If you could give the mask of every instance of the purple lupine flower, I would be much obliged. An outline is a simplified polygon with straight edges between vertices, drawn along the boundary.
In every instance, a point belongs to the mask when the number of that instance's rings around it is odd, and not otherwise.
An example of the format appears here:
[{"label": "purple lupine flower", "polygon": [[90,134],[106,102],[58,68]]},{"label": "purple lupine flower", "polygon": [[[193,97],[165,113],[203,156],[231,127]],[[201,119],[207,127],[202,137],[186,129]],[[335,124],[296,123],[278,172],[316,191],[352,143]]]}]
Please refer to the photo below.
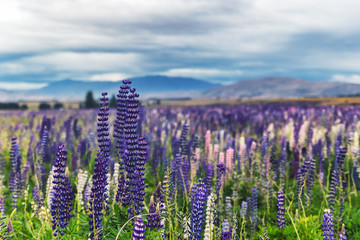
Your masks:
[{"label": "purple lupine flower", "polygon": [[44,193],[46,188],[47,174],[47,169],[43,166],[45,165],[41,164],[37,166],[36,172],[37,176],[40,181],[39,182],[39,188],[42,192],[43,193]]},{"label": "purple lupine flower", "polygon": [[251,232],[254,233],[257,225],[257,216],[258,206],[257,193],[257,189],[255,186],[253,189],[252,187],[252,192],[250,204],[250,209],[251,227]]},{"label": "purple lupine flower", "polygon": [[0,196],[0,216],[5,214],[5,210],[4,206],[5,198],[2,196]]},{"label": "purple lupine flower", "polygon": [[244,201],[242,201],[241,206],[240,212],[240,216],[241,218],[245,218],[247,216],[248,208],[248,202]]},{"label": "purple lupine flower", "polygon": [[95,159],[94,171],[93,180],[93,185],[91,189],[90,202],[90,206],[89,210],[91,212],[89,216],[90,218],[89,225],[90,225],[89,229],[91,232],[90,239],[102,239],[102,220],[103,210],[105,207],[106,192],[107,178],[106,176],[107,172],[106,165],[107,158],[104,157],[104,153],[100,150],[99,150]]},{"label": "purple lupine flower", "polygon": [[190,187],[190,181],[189,176],[190,164],[189,159],[185,156],[183,156],[183,163],[181,167],[182,180],[185,185],[186,192],[188,192]]},{"label": "purple lupine flower", "polygon": [[154,197],[154,202],[159,205],[160,209],[163,209],[165,207],[164,194],[164,193],[161,182],[159,182],[157,187],[153,195]]},{"label": "purple lupine flower", "polygon": [[139,112],[138,127],[137,132],[138,136],[142,136],[143,134],[143,132],[142,125],[145,119],[145,107],[144,105],[140,105],[139,108]]},{"label": "purple lupine flower", "polygon": [[50,210],[52,217],[52,224],[53,224],[52,228],[54,232],[54,237],[58,236],[58,234],[62,235],[64,234],[64,230],[67,226],[71,209],[68,202],[68,197],[69,193],[68,192],[65,173],[65,169],[67,160],[67,152],[65,149],[63,144],[61,144],[58,151],[57,156],[54,162],[53,184],[52,195],[50,206]]},{"label": "purple lupine flower", "polygon": [[339,240],[347,240],[345,229],[345,227],[343,223],[341,231],[339,235]]},{"label": "purple lupine flower", "polygon": [[72,126],[73,133],[76,139],[78,139],[80,137],[81,133],[81,129],[78,125],[78,120],[79,119],[75,118],[73,124],[73,128]]},{"label": "purple lupine flower", "polygon": [[144,205],[143,200],[144,202],[145,188],[145,182],[144,184],[145,178],[144,174],[145,169],[144,164],[145,166],[147,151],[147,143],[144,137],[140,137],[138,140],[138,157],[136,169],[137,169],[138,175],[137,181],[138,185],[136,196],[137,199],[136,204],[136,215],[138,215],[142,213]]},{"label": "purple lupine flower", "polygon": [[46,129],[48,131],[52,130],[51,129],[51,124],[52,126],[51,119],[46,117],[47,116],[43,116],[43,117],[40,130],[39,133],[39,137],[42,138],[44,134],[44,130]]},{"label": "purple lupine flower", "polygon": [[[109,170],[110,150],[110,144],[111,146],[109,135],[109,126],[108,122],[109,110],[109,99],[106,97],[107,93],[103,91],[100,101],[100,106],[98,114],[97,112],[98,117],[97,126],[97,139],[99,146],[99,151],[102,153],[98,157],[99,163],[98,167],[99,171],[98,174],[103,174],[103,176],[97,176],[97,179],[101,178],[103,182],[101,185],[101,190],[98,191],[105,195],[101,199],[103,202],[105,208],[108,208],[107,203],[108,199],[106,187],[108,185],[107,178],[107,174]],[[94,183],[93,188],[97,186]],[[95,171],[94,174],[95,177]]]},{"label": "purple lupine flower", "polygon": [[147,217],[147,222],[146,226],[152,229],[158,229],[162,227],[161,224],[160,212],[159,205],[155,202],[154,201],[154,197],[152,196],[150,200],[149,211],[149,213]]},{"label": "purple lupine flower", "polygon": [[294,178],[298,177],[297,176],[297,174],[299,167],[300,153],[297,147],[296,149],[295,147],[294,152],[294,157],[292,167],[292,173],[291,177]]},{"label": "purple lupine flower", "polygon": [[138,105],[139,99],[138,101],[139,94],[136,93],[136,89],[130,89],[130,93],[128,97],[127,109],[125,121],[125,129],[124,127],[126,149],[124,153],[124,159],[126,175],[127,180],[126,181],[125,196],[123,199],[123,204],[131,206],[128,208],[129,218],[131,218],[136,213],[137,209],[137,204],[138,202],[136,198],[137,190],[139,185],[138,180],[140,175],[137,170],[138,152],[138,139],[136,134],[137,132]]},{"label": "purple lupine flower", "polygon": [[[297,178],[297,194],[296,198],[297,202],[296,203],[296,207],[298,207],[300,202],[301,201],[302,201],[304,189],[304,187],[306,175],[311,167],[311,162],[307,159],[298,171]],[[308,184],[308,181],[307,182]]]},{"label": "purple lupine flower", "polygon": [[328,204],[331,211],[333,211],[334,210],[335,198],[336,193],[336,189],[339,184],[338,179],[338,175],[336,170],[333,170],[333,171],[331,175],[331,180],[328,199]]},{"label": "purple lupine flower", "polygon": [[72,201],[74,196],[73,195],[72,187],[71,182],[68,176],[66,175],[65,174],[64,184],[64,188],[65,192],[63,196],[64,197],[65,207],[65,213],[64,220],[66,224],[67,225],[72,217],[71,212],[73,204]]},{"label": "purple lupine flower", "polygon": [[222,231],[220,239],[223,240],[231,240],[232,238],[232,233],[230,225],[229,227],[229,222],[227,218],[225,218],[222,224]]},{"label": "purple lupine flower", "polygon": [[184,183],[181,168],[181,156],[178,152],[175,156],[175,158],[172,164],[173,178],[171,179],[173,184],[177,187],[178,194],[181,195],[183,194],[184,190]]},{"label": "purple lupine flower", "polygon": [[3,175],[5,170],[5,166],[6,162],[5,161],[5,157],[4,156],[0,156],[0,174],[2,174]]},{"label": "purple lupine flower", "polygon": [[224,176],[225,172],[225,167],[223,162],[220,162],[217,166],[217,175],[216,188],[217,198],[218,200],[219,196],[220,189],[222,185],[222,177]]},{"label": "purple lupine flower", "polygon": [[[324,169],[325,165],[324,160],[324,155],[322,151],[322,148],[321,151],[319,154],[319,177],[322,184],[325,185]],[[320,140],[319,141],[320,143]]]},{"label": "purple lupine flower", "polygon": [[108,120],[109,112],[109,108],[108,106],[109,104],[106,91],[102,93],[102,96],[100,99],[100,106],[98,114],[97,133],[98,133],[97,138],[99,145],[100,150],[103,152],[104,157],[105,157],[107,162],[108,162],[110,154],[110,144]]},{"label": "purple lupine flower", "polygon": [[123,170],[120,170],[120,176],[118,182],[118,187],[116,195],[116,197],[115,201],[118,203],[122,202],[124,197],[125,189],[126,185],[124,184],[126,184],[124,172]]},{"label": "purple lupine flower", "polygon": [[85,138],[81,140],[79,145],[80,159],[82,160],[87,152],[87,151],[90,147],[90,144],[88,138]]},{"label": "purple lupine flower", "polygon": [[325,212],[323,216],[322,232],[323,240],[335,240],[334,234],[334,230],[333,225],[334,227],[333,221],[333,217],[330,209],[325,209],[324,212]]},{"label": "purple lupine flower", "polygon": [[40,162],[41,164],[46,163],[50,163],[50,155],[48,146],[48,142],[49,134],[47,125],[45,125],[42,131],[41,139],[39,143],[38,141],[37,147],[38,153],[40,160]]},{"label": "purple lupine flower", "polygon": [[11,195],[12,207],[17,208],[18,208],[17,202],[21,195],[21,157],[20,150],[19,146],[17,142],[17,137],[13,137],[12,140],[10,152],[10,160],[12,169],[11,170],[9,178],[9,189],[11,193]]},{"label": "purple lupine flower", "polygon": [[306,205],[308,206],[310,205],[312,201],[313,189],[315,175],[316,169],[316,162],[314,158],[311,158],[309,165],[308,174],[307,181],[306,179],[307,191],[307,195],[308,197],[306,201]]},{"label": "purple lupine flower", "polygon": [[120,159],[120,168],[123,168],[124,163],[125,159],[125,155],[124,155],[126,147],[125,134],[125,125],[127,110],[127,100],[131,82],[130,80],[123,80],[123,84],[120,88],[119,93],[117,96],[117,105],[116,118],[114,126],[114,130],[115,146],[116,152],[118,156]]},{"label": "purple lupine flower", "polygon": [[205,215],[205,210],[204,212],[206,201],[206,189],[205,185],[202,181],[202,179],[199,179],[197,184],[193,187],[196,187],[196,193],[192,192],[191,209],[191,234],[190,239],[196,240],[200,240],[201,238],[203,226]]},{"label": "purple lupine flower", "polygon": [[206,173],[205,182],[206,187],[207,189],[207,193],[210,194],[211,192],[212,181],[213,177],[214,169],[212,164],[211,161],[208,165]]},{"label": "purple lupine flower", "polygon": [[72,143],[72,137],[71,133],[72,131],[71,126],[72,118],[71,116],[64,122],[65,136],[65,143],[66,149],[67,149],[72,152],[74,152],[73,146]]},{"label": "purple lupine flower", "polygon": [[133,199],[131,207],[128,210],[129,216],[138,215],[135,213],[142,213],[144,205],[143,200],[144,202],[144,197],[143,197],[145,194],[143,189],[145,188],[144,185],[145,184],[141,181],[139,181],[141,178],[139,171],[135,170],[134,175],[134,177],[136,184],[133,185],[133,187],[131,191],[132,195],[132,199]]},{"label": "purple lupine flower", "polygon": [[183,129],[180,136],[180,140],[177,143],[177,149],[176,153],[187,156],[188,154],[186,146],[186,140],[189,129],[189,125],[188,124],[184,124],[183,127]]},{"label": "purple lupine flower", "polygon": [[270,158],[269,160],[271,164],[271,168],[273,173],[273,180],[274,182],[278,181],[280,174],[280,167],[279,162],[276,158],[276,153],[277,149],[275,143],[271,148],[270,154]]},{"label": "purple lupine flower", "polygon": [[136,221],[134,225],[132,236],[131,240],[144,240],[145,238],[145,226],[142,219],[141,215],[138,215],[136,219]]},{"label": "purple lupine flower", "polygon": [[260,158],[261,164],[261,172],[263,180],[264,182],[266,178],[267,180],[267,164],[266,155],[268,147],[267,142],[267,135],[264,131],[261,142],[261,154]]},{"label": "purple lupine flower", "polygon": [[83,197],[84,203],[84,208],[87,209],[89,208],[90,199],[91,191],[90,182],[89,180],[86,184],[84,191],[84,199]]},{"label": "purple lupine flower", "polygon": [[285,202],[283,190],[281,189],[280,189],[277,195],[277,218],[278,228],[281,229],[285,228],[285,219],[284,214],[285,216],[285,210],[284,206]]},{"label": "purple lupine flower", "polygon": [[266,226],[265,225],[264,219],[262,219],[263,232],[263,236],[260,236],[260,239],[263,240],[269,240],[269,239]]},{"label": "purple lupine flower", "polygon": [[42,196],[42,190],[41,192],[40,187],[37,183],[34,188],[32,190],[32,194],[34,202],[37,204],[36,207],[36,209],[34,209],[34,215],[36,216],[39,212],[39,211],[44,204],[44,200]]},{"label": "purple lupine flower", "polygon": [[35,171],[34,158],[33,153],[33,149],[32,144],[34,140],[34,136],[33,134],[30,138],[30,140],[27,154],[26,158],[27,156],[27,162],[29,162],[31,171],[33,174]]},{"label": "purple lupine flower", "polygon": [[28,161],[23,167],[23,168],[21,176],[21,188],[25,188],[27,184],[28,180],[28,175],[30,168],[30,164]]}]

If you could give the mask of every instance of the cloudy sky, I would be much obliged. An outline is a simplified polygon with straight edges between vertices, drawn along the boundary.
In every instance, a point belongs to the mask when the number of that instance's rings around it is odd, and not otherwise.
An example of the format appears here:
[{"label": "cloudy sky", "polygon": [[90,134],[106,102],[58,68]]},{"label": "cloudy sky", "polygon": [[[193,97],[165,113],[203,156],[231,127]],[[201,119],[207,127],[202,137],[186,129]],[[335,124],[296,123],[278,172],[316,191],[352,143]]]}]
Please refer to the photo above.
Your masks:
[{"label": "cloudy sky", "polygon": [[57,1],[37,0],[2,0],[0,11],[0,88],[12,89],[38,88],[49,82],[68,78],[91,81],[100,80],[117,80],[129,77],[159,74],[170,76],[186,76],[198,78],[213,82],[226,83],[243,79],[268,76],[281,76],[301,78],[316,81],[324,80],[360,83],[360,0],[213,0],[103,0],[61,0]]}]

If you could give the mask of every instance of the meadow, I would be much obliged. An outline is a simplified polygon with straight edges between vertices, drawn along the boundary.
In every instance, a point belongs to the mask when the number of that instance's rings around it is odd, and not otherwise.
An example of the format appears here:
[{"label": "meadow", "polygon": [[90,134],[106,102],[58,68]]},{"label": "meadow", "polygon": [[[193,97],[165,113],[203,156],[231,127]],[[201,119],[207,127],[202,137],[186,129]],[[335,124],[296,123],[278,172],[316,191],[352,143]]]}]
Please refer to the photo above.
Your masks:
[{"label": "meadow", "polygon": [[139,94],[131,86],[131,81],[125,80],[120,90],[116,89],[109,95],[117,93],[117,109],[109,109],[107,93],[97,97],[101,100],[99,109],[88,109],[4,111],[0,114],[0,239],[169,239],[207,240],[254,239],[321,239],[328,240],[360,239],[360,199],[359,194],[360,134],[360,107],[347,105],[312,104],[308,102],[257,102],[227,105],[145,107],[139,103]]}]

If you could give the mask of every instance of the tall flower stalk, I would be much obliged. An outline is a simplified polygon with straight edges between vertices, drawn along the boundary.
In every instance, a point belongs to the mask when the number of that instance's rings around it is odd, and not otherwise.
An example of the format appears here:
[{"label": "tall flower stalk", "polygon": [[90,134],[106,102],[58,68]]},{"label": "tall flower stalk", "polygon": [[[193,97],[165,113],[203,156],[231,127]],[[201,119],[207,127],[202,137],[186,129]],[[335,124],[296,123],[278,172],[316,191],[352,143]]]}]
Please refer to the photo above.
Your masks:
[{"label": "tall flower stalk", "polygon": [[54,231],[54,236],[60,238],[60,236],[64,235],[64,230],[66,228],[71,217],[70,213],[72,209],[72,197],[71,184],[69,179],[65,174],[65,170],[67,159],[67,152],[63,144],[61,144],[58,149],[57,157],[54,162],[53,175],[53,181],[51,199],[50,206],[50,210],[52,218],[52,227]]}]

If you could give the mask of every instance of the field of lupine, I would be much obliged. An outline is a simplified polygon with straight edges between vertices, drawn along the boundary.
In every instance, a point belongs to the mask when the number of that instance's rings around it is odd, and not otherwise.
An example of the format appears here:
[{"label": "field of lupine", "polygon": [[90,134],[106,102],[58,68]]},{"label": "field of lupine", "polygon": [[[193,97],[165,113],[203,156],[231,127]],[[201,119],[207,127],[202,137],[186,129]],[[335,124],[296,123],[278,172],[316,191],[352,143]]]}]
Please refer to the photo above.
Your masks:
[{"label": "field of lupine", "polygon": [[109,110],[106,92],[100,97],[101,107],[96,110],[65,110],[0,112],[0,239],[169,239],[209,240],[252,239],[360,239],[360,198],[357,191],[360,156],[359,134],[360,130],[360,107],[348,106],[316,106],[277,104],[261,104],[229,106],[159,108],[145,108],[139,104],[139,96],[126,79],[118,92],[117,109]]}]

